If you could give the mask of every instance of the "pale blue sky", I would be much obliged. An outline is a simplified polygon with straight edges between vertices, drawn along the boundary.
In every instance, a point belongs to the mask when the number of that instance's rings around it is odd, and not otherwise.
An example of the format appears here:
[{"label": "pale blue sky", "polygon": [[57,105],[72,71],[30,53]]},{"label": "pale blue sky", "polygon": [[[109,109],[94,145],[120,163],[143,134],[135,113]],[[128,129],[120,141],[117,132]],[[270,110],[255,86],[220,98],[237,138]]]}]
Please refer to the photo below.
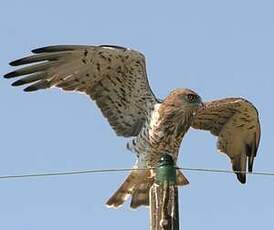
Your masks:
[{"label": "pale blue sky", "polygon": [[[105,1],[39,1],[3,0],[1,4],[0,13],[1,43],[0,72],[5,73],[11,70],[7,62],[28,54],[31,49],[53,44],[115,44],[138,49],[146,55],[149,79],[154,93],[163,99],[172,88],[187,87],[196,90],[204,100],[233,96],[242,96],[247,98],[257,106],[260,113],[262,129],[262,139],[255,165],[255,171],[274,171],[273,123],[274,27],[273,1],[234,0],[152,1]],[[0,175],[82,169],[132,167],[136,157],[125,149],[126,140],[115,136],[112,130],[97,108],[88,98],[78,94],[64,93],[55,89],[28,94],[17,88],[10,87],[10,81],[1,79],[0,88],[1,113],[0,120]],[[111,228],[128,229],[148,229],[148,209],[142,208],[135,211],[130,211],[127,204],[119,210],[107,209],[103,203],[116,189],[125,177],[126,173],[103,174],[26,179],[0,180],[0,229],[13,230],[107,229]],[[182,229],[221,229],[225,230],[238,229],[271,229],[273,225],[274,201],[274,177],[249,176],[247,185],[240,185],[234,175],[185,172],[191,184],[180,191],[180,212]],[[230,169],[229,159],[216,152],[215,138],[207,133],[190,130],[185,138],[180,152],[179,165],[186,167],[196,167]]]}]

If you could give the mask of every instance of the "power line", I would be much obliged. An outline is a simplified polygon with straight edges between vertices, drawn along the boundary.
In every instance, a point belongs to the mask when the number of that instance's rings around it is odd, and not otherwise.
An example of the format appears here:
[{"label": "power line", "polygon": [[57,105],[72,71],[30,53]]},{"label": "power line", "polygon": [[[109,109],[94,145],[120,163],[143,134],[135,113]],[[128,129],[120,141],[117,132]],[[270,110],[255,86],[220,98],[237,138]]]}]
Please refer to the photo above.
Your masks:
[{"label": "power line", "polygon": [[[72,175],[89,174],[99,173],[118,172],[127,172],[133,170],[135,170],[134,169],[122,168],[118,169],[106,169],[86,170],[82,170],[76,171],[78,170],[73,171],[55,172],[37,173],[22,174],[8,175],[4,175],[0,176],[0,179],[5,179],[22,178],[41,177],[60,176]],[[136,169],[137,170],[149,170],[147,169]]]},{"label": "power line", "polygon": [[[115,172],[127,172],[137,170],[135,171],[147,170],[151,170],[155,168],[142,168],[144,169],[136,168],[116,168],[118,169],[112,168],[114,169],[104,169],[84,170],[80,170],[68,171],[58,172],[32,173],[24,174],[4,175],[0,176],[0,179],[6,179],[27,178],[41,177],[60,176],[73,175],[88,174],[104,173]],[[252,175],[265,176],[274,176],[274,172],[267,172],[263,171],[259,172],[254,172],[236,171],[228,170],[216,169],[196,168],[177,168],[186,171],[198,172],[215,173],[222,173],[231,174],[238,173],[244,173]]]},{"label": "power line", "polygon": [[274,172],[268,172],[262,171],[260,172],[256,171],[258,172],[253,172],[237,171],[227,170],[217,169],[213,169],[197,168],[178,168],[183,170],[186,171],[193,171],[200,172],[217,173],[227,173],[231,174],[232,172],[232,174],[237,173],[245,173],[250,175],[265,176],[274,176]]}]

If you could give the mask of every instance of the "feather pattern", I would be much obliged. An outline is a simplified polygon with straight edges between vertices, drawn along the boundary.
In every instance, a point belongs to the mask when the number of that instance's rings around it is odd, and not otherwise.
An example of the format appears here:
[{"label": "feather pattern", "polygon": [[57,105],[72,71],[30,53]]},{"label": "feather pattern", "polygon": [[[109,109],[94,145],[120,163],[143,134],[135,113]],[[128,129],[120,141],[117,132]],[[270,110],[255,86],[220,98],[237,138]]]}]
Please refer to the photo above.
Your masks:
[{"label": "feather pattern", "polygon": [[145,59],[143,55],[136,51],[122,47],[105,45],[101,46],[78,46],[63,45],[59,46],[51,46],[33,50],[34,55],[16,60],[10,63],[13,67],[28,64],[32,64],[6,74],[4,78],[12,78],[24,76],[12,84],[14,86],[29,84],[24,91],[34,91],[42,89],[49,88],[54,86],[69,91],[79,91],[88,94],[97,104],[117,134],[125,137],[136,136],[141,129],[148,115],[157,101],[149,86],[146,74],[145,63]]},{"label": "feather pattern", "polygon": [[242,172],[236,172],[237,177],[241,183],[246,183],[246,174],[245,174],[247,166],[250,173],[252,171],[254,159],[256,156],[260,138],[260,124],[257,109],[248,101],[241,98],[225,98],[227,99],[218,100],[206,103],[203,107],[198,110],[191,126],[196,129],[201,129],[210,131],[214,135],[218,137],[217,146],[218,150],[226,154],[230,157],[232,164],[233,171],[244,171]]}]

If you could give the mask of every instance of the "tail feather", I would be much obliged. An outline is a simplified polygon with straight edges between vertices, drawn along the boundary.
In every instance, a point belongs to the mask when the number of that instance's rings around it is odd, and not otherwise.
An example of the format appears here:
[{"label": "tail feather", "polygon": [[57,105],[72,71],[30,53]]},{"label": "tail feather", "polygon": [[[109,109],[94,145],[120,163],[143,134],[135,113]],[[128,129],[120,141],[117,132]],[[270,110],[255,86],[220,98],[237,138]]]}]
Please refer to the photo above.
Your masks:
[{"label": "tail feather", "polygon": [[149,192],[150,188],[152,185],[152,183],[146,183],[141,184],[135,189],[133,195],[132,193],[132,197],[130,205],[131,208],[135,209],[142,205],[147,206],[149,205]]},{"label": "tail feather", "polygon": [[180,170],[176,170],[176,184],[179,186],[183,186],[189,184],[189,181],[187,179]]},{"label": "tail feather", "polygon": [[[132,197],[130,205],[131,208],[138,208],[138,207],[143,205],[148,206],[149,204],[149,191],[153,183],[153,179],[151,176],[150,171],[132,171],[123,183],[119,188],[106,203],[107,207],[117,208],[121,206],[129,197],[131,195]],[[177,180],[176,184],[179,186],[187,185],[189,183],[185,176],[183,175],[181,171],[177,170]]]},{"label": "tail feather", "polygon": [[129,174],[129,175],[119,188],[111,197],[106,203],[107,206],[110,207],[117,208],[121,206],[128,198],[132,193],[134,189],[136,184],[135,185],[136,177],[138,172],[134,171]]}]

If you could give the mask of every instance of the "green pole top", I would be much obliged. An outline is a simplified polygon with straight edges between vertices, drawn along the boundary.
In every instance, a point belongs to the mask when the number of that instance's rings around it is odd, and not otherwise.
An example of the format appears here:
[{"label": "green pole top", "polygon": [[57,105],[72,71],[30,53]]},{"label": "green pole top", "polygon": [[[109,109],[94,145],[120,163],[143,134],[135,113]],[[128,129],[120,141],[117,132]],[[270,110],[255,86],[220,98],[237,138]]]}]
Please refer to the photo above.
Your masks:
[{"label": "green pole top", "polygon": [[174,161],[171,155],[167,154],[163,154],[160,159],[157,166],[156,171],[156,176],[155,180],[156,184],[161,185],[166,184],[171,185],[175,185],[176,183],[176,170],[175,166]]},{"label": "green pole top", "polygon": [[174,161],[171,155],[167,154],[163,154],[160,159],[158,163],[158,166],[174,166]]}]

